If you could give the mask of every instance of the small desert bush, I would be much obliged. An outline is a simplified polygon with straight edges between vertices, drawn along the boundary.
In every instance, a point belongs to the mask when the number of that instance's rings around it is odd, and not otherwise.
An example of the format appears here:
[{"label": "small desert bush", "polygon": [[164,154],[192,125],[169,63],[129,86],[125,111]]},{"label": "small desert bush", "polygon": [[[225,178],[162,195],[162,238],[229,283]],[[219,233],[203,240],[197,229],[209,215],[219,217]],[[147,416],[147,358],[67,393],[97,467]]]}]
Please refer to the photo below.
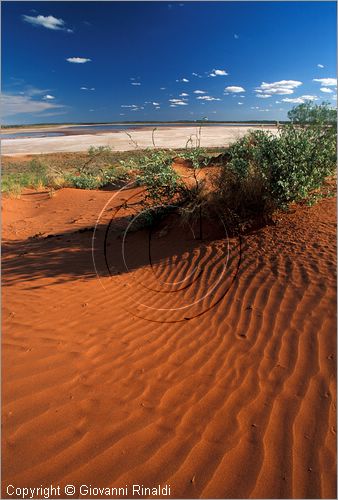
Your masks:
[{"label": "small desert bush", "polygon": [[34,159],[35,160],[31,160],[28,166],[23,172],[11,173],[4,174],[2,177],[1,188],[2,192],[7,193],[13,195],[19,195],[24,188],[40,189],[47,185],[48,181],[48,174],[47,167],[42,163],[38,160]]},{"label": "small desert bush", "polygon": [[59,163],[54,162],[47,158],[30,160],[28,163],[8,165],[2,176],[2,184],[1,188],[3,193],[14,195],[19,195],[24,188],[41,189],[46,188],[59,189],[63,187],[73,187],[81,189],[98,189],[109,185],[118,186],[129,179],[129,171],[121,165],[112,165],[112,151],[108,148],[98,148],[90,148],[86,156],[81,162],[75,161],[73,165],[69,164],[65,166]]},{"label": "small desert bush", "polygon": [[118,168],[101,169],[98,171],[86,171],[71,173],[65,175],[65,184],[69,187],[74,187],[80,189],[98,189],[110,185],[117,185],[128,180],[129,174],[127,170],[120,167],[116,167]]},{"label": "small desert bush", "polygon": [[198,147],[192,147],[190,148],[186,148],[184,151],[180,152],[179,157],[186,160],[190,161],[192,166],[194,169],[198,169],[202,168],[208,164],[209,159],[207,153],[207,152],[204,148]]},{"label": "small desert bush", "polygon": [[311,123],[301,127],[294,124],[289,124],[281,128],[276,135],[263,131],[254,131],[230,146],[227,152],[228,160],[221,170],[214,183],[216,191],[215,195],[226,210],[232,212],[241,219],[258,215],[268,215],[278,208],[285,208],[290,203],[305,199],[309,200],[323,184],[326,178],[335,172],[336,164],[336,126],[312,119]]}]

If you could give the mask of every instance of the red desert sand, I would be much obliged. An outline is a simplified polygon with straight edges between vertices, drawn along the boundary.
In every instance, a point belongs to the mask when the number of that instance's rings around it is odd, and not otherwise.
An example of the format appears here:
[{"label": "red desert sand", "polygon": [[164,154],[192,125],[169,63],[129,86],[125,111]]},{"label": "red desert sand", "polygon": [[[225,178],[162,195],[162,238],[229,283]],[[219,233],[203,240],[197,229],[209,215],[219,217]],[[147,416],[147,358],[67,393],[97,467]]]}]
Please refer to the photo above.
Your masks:
[{"label": "red desert sand", "polygon": [[25,192],[19,199],[3,198],[3,331],[2,498],[11,498],[7,486],[28,487],[76,485],[76,499],[82,484],[92,488],[128,487],[128,498],[135,484],[147,487],[169,486],[171,498],[335,498],[336,406],[335,396],[336,330],[336,251],[335,247],[336,213],[335,199],[327,198],[312,207],[297,206],[272,224],[251,232],[239,240],[206,227],[204,241],[198,241],[172,218],[150,237],[147,230],[130,231],[124,240],[122,228],[134,221],[124,203],[139,198],[139,188],[119,192],[64,189],[51,196],[46,192]]}]

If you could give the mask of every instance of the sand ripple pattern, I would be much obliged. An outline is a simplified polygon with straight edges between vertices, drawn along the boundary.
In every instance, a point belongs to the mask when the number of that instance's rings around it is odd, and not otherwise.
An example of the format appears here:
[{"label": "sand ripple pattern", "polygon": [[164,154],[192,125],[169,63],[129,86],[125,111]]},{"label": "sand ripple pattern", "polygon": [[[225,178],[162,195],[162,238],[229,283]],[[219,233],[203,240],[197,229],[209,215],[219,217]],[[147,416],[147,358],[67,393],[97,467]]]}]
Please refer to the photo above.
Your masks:
[{"label": "sand ripple pattern", "polygon": [[[115,268],[120,274],[104,274],[105,260],[98,262],[101,278],[74,279],[70,274],[63,277],[41,276],[41,265],[34,281],[28,278],[24,260],[21,269],[16,255],[10,253],[4,260],[5,274],[7,264],[9,285],[4,292],[3,485],[34,486],[42,484],[109,486],[170,484],[173,498],[336,498],[335,455],[336,434],[335,355],[335,206],[333,200],[325,200],[318,206],[286,216],[281,223],[246,236],[241,243],[241,260],[238,268],[238,239],[230,241],[227,273],[214,294],[193,305],[217,279],[224,260],[224,240],[218,239],[191,245],[181,229],[169,227],[166,234],[154,234],[153,267],[149,263],[148,248],[143,248],[144,236],[134,232],[128,236],[126,255],[130,272],[124,272],[119,259],[113,251],[108,256],[111,269]],[[77,265],[91,265],[90,247],[92,234],[82,233],[69,237],[71,249],[78,244],[83,251],[76,254]],[[50,238],[40,242],[40,254],[53,261],[53,252],[62,257],[67,249]],[[103,226],[97,235],[97,245],[105,243]],[[189,306],[183,314],[177,308],[177,303]],[[116,234],[107,241],[114,248]],[[15,271],[17,279],[14,284],[9,277]],[[199,316],[202,306],[212,308]],[[194,268],[202,270],[198,280]],[[227,293],[217,301],[227,287]]]}]

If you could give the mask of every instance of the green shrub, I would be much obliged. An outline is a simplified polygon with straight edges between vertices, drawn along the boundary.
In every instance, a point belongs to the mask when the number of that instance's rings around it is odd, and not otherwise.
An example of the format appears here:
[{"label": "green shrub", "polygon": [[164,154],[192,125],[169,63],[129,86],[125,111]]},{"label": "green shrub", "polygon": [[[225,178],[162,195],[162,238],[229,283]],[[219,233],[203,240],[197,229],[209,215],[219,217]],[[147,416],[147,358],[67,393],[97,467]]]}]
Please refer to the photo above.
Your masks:
[{"label": "green shrub", "polygon": [[29,164],[25,170],[21,172],[3,174],[2,178],[1,187],[1,191],[5,193],[10,193],[18,195],[25,188],[40,189],[47,185],[48,181],[48,168],[37,159],[29,161]]},{"label": "green shrub", "polygon": [[70,187],[74,187],[80,189],[97,189],[102,186],[101,185],[101,179],[98,177],[91,175],[89,175],[84,173],[82,174],[77,174],[79,175],[71,174],[66,175],[66,184]]},{"label": "green shrub", "polygon": [[146,200],[156,204],[163,203],[167,203],[175,197],[179,191],[182,184],[179,176],[172,167],[172,155],[170,152],[159,150],[153,150],[139,159],[134,163],[128,165],[131,167],[138,170],[138,174],[135,181],[140,185],[144,185],[147,189]]},{"label": "green shrub", "polygon": [[190,160],[194,169],[197,169],[202,168],[207,165],[208,161],[206,150],[200,147],[195,147],[191,148],[187,148],[186,150],[179,153],[179,157],[188,160]]},{"label": "green shrub", "polygon": [[329,103],[325,102],[319,105],[315,105],[310,101],[308,101],[295,107],[288,112],[288,117],[291,122],[302,125],[314,124],[318,125],[333,124],[333,125],[337,123],[337,114],[335,109],[330,108]]},{"label": "green shrub", "polygon": [[216,180],[216,186],[219,198],[227,209],[232,211],[241,218],[259,213],[269,214],[276,208],[285,207],[291,202],[311,197],[317,189],[321,187],[326,178],[334,172],[336,167],[336,127],[319,121],[315,121],[302,128],[292,124],[281,127],[276,135],[265,131],[254,131],[230,146],[228,150],[228,162],[222,169],[220,174]]}]

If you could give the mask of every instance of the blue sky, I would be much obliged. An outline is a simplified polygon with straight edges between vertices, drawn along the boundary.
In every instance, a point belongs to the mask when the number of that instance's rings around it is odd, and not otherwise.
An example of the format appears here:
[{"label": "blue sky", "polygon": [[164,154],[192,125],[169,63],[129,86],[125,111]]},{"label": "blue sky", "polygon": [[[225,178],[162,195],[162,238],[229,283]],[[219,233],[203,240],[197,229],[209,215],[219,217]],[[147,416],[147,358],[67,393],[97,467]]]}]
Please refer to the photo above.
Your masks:
[{"label": "blue sky", "polygon": [[285,119],[289,109],[307,99],[314,99],[318,103],[327,100],[336,106],[336,2],[130,2],[6,2],[2,3],[2,61],[3,123],[10,124],[52,122],[87,122],[137,120],[191,120],[205,118],[216,120]]}]

